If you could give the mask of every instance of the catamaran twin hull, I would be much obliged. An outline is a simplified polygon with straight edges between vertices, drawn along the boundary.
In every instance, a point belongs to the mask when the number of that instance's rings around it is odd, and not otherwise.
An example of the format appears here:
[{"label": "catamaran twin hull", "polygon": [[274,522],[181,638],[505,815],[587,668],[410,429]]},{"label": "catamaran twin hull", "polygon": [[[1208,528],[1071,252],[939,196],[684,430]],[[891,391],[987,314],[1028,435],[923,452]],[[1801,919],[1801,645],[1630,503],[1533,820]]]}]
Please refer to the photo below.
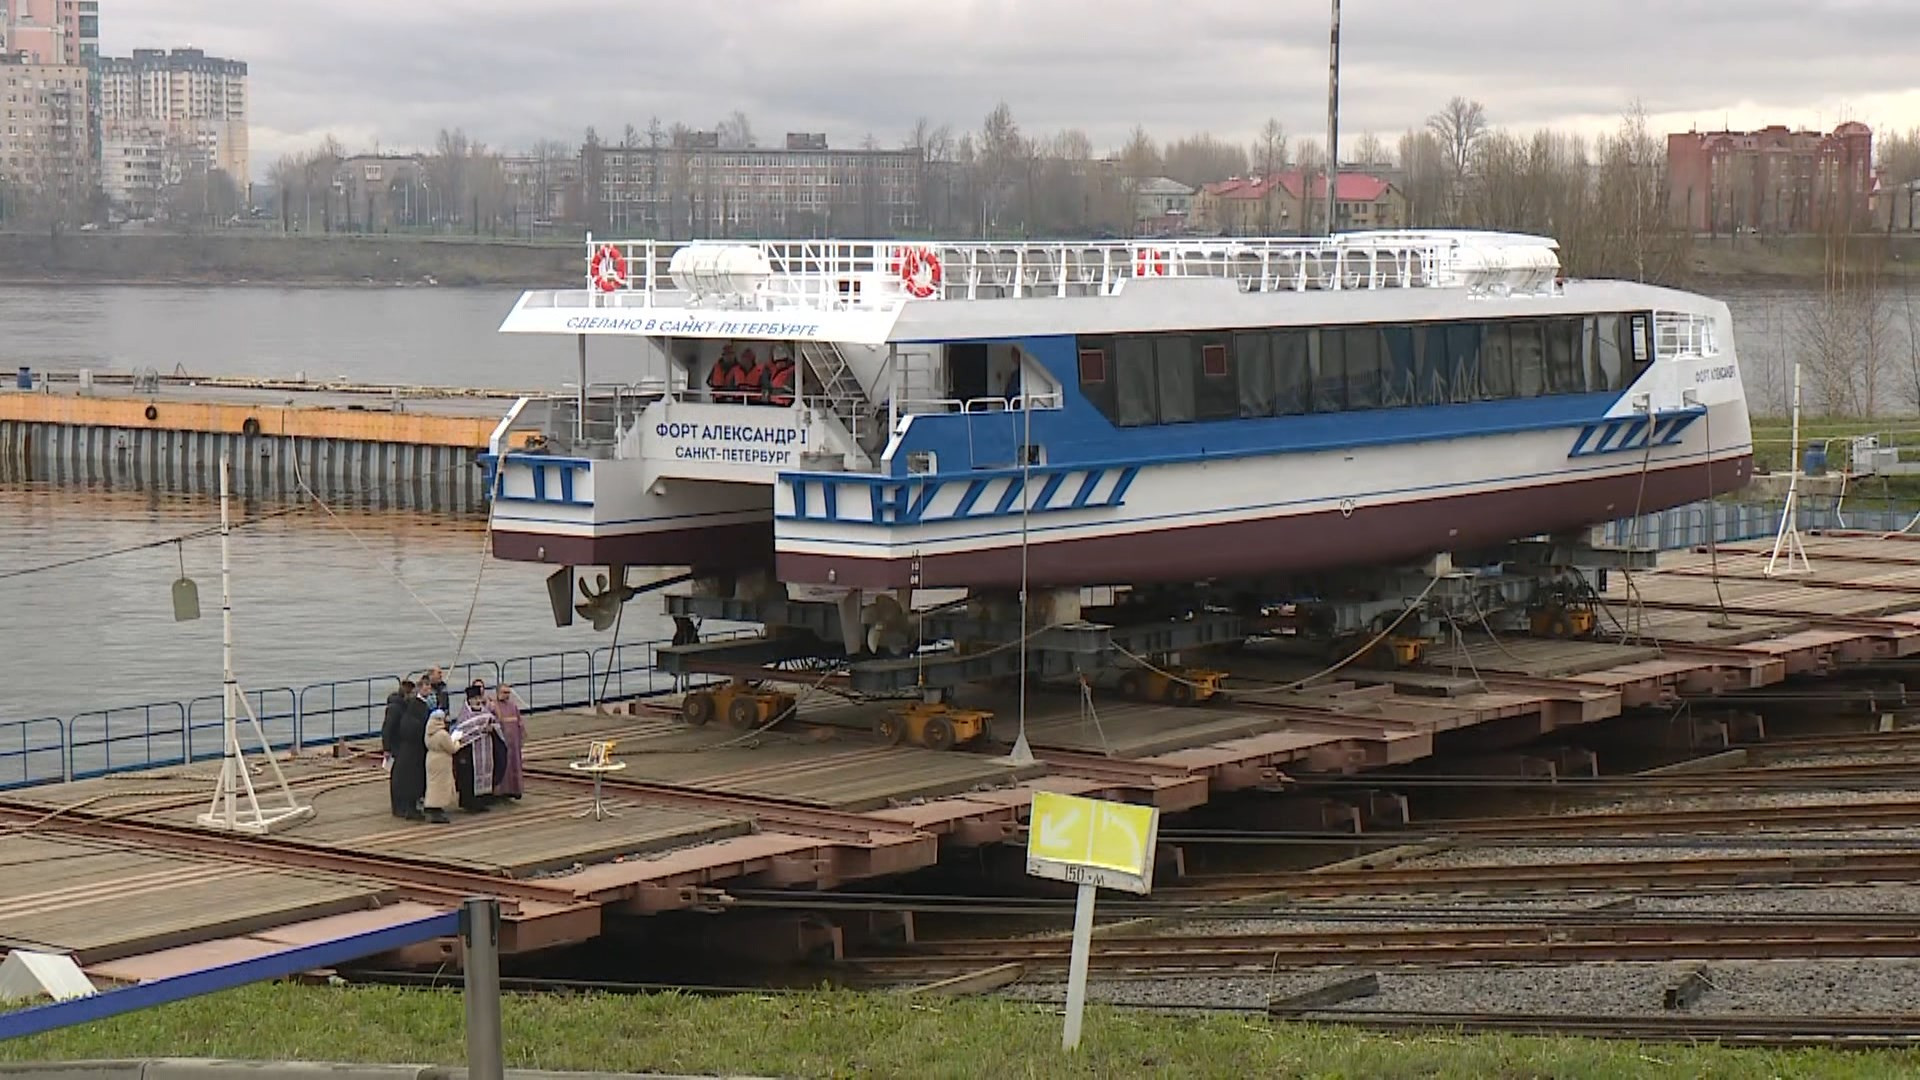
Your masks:
[{"label": "catamaran twin hull", "polygon": [[[557,564],[690,566],[702,572],[772,569],[782,582],[845,588],[1059,586],[1258,579],[1414,561],[1657,511],[1740,489],[1752,473],[1751,439],[1727,307],[1703,297],[1624,282],[1556,282],[1550,241],[1475,234],[1380,234],[1330,240],[1191,242],[1163,277],[1095,244],[1032,252],[945,244],[946,284],[904,294],[891,278],[900,245],[831,243],[692,254],[752,264],[743,285],[757,296],[782,282],[823,314],[800,329],[742,319],[687,319],[662,278],[613,305],[648,311],[582,327],[577,294],[527,294],[502,329],[641,337],[657,392],[615,419],[616,449],[569,458],[503,453],[494,528],[497,555]],[[782,356],[803,366],[792,404],[743,404],[708,394],[730,354]],[[798,455],[732,446],[727,433],[770,426],[794,430]],[[1284,276],[1271,268],[1290,256],[1334,261],[1331,277]]]}]

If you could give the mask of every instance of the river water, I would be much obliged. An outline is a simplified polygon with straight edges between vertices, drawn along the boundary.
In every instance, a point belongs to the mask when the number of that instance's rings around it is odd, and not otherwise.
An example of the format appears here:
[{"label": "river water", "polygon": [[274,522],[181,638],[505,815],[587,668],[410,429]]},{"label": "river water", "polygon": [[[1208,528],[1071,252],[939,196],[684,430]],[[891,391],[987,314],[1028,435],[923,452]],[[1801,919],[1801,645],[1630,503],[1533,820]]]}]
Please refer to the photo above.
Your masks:
[{"label": "river water", "polygon": [[[496,328],[516,296],[511,290],[104,287],[0,290],[0,368],[123,372],[146,367],[195,373],[350,378],[358,381],[554,389],[574,376],[575,358],[570,340],[499,335]],[[187,532],[217,522],[217,509],[205,500],[0,485],[0,721],[51,716],[138,702],[179,700],[219,691],[218,544],[210,538],[184,544],[186,570],[200,585],[203,616],[198,622],[173,622],[168,592],[183,553],[166,547],[9,578],[13,572]],[[241,682],[252,687],[291,687],[366,674],[399,672],[450,660],[482,563],[479,524],[394,514],[355,514],[343,525],[302,512],[241,529],[233,536],[234,606]],[[482,577],[465,654],[495,659],[605,646],[611,637],[583,625],[553,627],[539,567],[488,560]],[[1819,299],[1810,289],[1744,288],[1722,293],[1735,312],[1737,342],[1756,411],[1778,413],[1784,406],[1794,352]],[[621,638],[629,642],[671,634],[656,602],[644,598],[631,605]],[[1904,310],[1888,309],[1903,366],[1911,334]]]}]

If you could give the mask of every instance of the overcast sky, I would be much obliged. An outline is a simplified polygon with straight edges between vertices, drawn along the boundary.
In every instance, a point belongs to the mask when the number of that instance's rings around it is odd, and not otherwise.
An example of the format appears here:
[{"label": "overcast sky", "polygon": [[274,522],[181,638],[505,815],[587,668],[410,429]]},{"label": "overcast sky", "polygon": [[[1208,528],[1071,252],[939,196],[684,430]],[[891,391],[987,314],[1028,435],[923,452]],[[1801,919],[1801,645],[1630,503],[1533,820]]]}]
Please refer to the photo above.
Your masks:
[{"label": "overcast sky", "polygon": [[[918,115],[970,130],[1002,98],[1028,135],[1078,126],[1102,149],[1119,145],[1135,122],[1162,138],[1202,129],[1244,142],[1272,115],[1296,135],[1326,134],[1327,0],[697,0],[671,4],[648,0],[102,0],[102,50],[191,45],[250,64],[253,172],[262,177],[275,158],[333,132],[352,150],[427,148],[439,128],[458,126],[490,145],[520,149],[545,136],[577,142],[589,124],[616,138],[626,122],[644,130],[650,116],[705,128],[739,108],[764,144],[791,130],[825,131],[836,145],[855,145],[866,133],[895,146]],[[1530,129],[1549,124],[1590,133],[1611,126],[1636,96],[1661,129],[1782,122],[1828,128],[1844,118],[1903,129],[1920,123],[1920,69],[1910,58],[1920,32],[1919,0],[1346,0],[1343,30],[1341,142],[1370,130],[1391,141],[1455,93],[1482,100],[1494,125]]]}]

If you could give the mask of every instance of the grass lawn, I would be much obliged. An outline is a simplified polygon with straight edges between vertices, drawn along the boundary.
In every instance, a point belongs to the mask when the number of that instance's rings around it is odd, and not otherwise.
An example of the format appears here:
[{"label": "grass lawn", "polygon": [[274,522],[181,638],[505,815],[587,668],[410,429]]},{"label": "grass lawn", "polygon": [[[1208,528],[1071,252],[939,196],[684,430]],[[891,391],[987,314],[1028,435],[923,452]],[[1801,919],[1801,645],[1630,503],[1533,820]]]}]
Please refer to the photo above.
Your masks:
[{"label": "grass lawn", "polygon": [[[1920,448],[1920,418],[1900,417],[1866,420],[1846,418],[1803,418],[1801,425],[1802,456],[1809,445],[1824,445],[1826,440],[1871,434],[1881,436],[1882,445]],[[1777,473],[1791,470],[1791,421],[1785,417],[1752,417],[1751,421],[1756,467]],[[1904,503],[1920,500],[1920,476],[1871,477],[1857,482],[1848,492],[1848,505],[1860,505],[1862,500]],[[1838,470],[1847,466],[1848,446],[1842,441],[1828,446],[1830,467]],[[1920,450],[1905,451],[1907,458],[1920,457]]]},{"label": "grass lawn", "polygon": [[[1495,1036],[1395,1036],[1271,1023],[1257,1015],[1192,1017],[1090,1008],[1081,1051],[1069,1059],[1059,1049],[1061,1019],[1047,1008],[990,999],[915,1002],[895,997],[826,993],[759,997],[508,996],[503,1007],[508,1066],[802,1077],[1321,1077],[1459,1077],[1477,1080],[1529,1077],[1879,1077],[1920,1074],[1920,1053],[1747,1050]],[[0,1061],[174,1056],[272,1060],[351,1061],[456,1065],[463,1062],[463,1000],[454,992],[264,984],[38,1037],[0,1043]]]}]

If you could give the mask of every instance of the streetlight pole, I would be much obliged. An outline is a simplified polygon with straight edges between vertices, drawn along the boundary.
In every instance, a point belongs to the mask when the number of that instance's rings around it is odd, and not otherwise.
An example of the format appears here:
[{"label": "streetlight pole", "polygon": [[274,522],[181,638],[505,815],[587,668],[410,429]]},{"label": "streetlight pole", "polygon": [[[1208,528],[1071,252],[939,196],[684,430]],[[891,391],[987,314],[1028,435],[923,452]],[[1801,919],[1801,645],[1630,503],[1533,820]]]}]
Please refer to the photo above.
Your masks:
[{"label": "streetlight pole", "polygon": [[1328,108],[1328,147],[1326,212],[1327,232],[1331,237],[1336,230],[1337,182],[1339,173],[1338,150],[1338,125],[1340,26],[1340,0],[1331,0]]}]

